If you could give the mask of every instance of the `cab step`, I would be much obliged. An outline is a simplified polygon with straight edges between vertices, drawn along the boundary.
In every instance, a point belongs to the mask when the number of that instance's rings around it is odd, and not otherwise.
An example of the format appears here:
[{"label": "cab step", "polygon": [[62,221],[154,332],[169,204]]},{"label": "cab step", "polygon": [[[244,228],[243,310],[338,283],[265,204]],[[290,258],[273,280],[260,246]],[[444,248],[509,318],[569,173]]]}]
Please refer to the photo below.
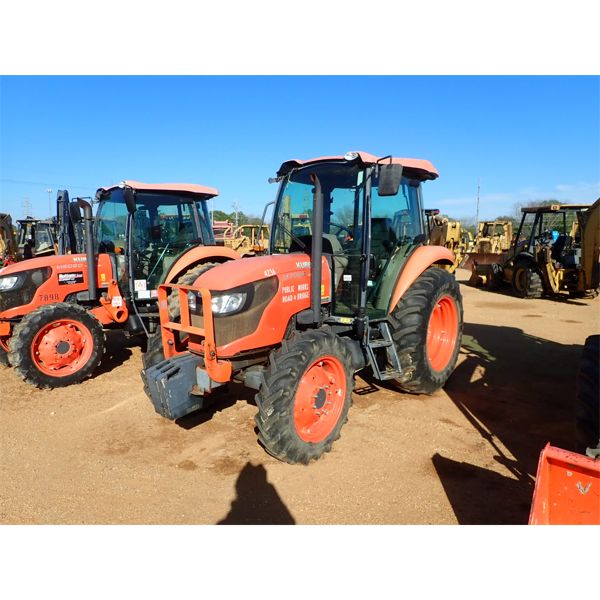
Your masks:
[{"label": "cab step", "polygon": [[[367,349],[370,365],[377,380],[388,380],[398,378],[402,375],[402,369],[395,345],[390,332],[388,321],[381,321],[376,324],[379,331],[380,336],[373,340],[368,335]],[[381,371],[377,361],[377,354],[376,350],[380,348],[385,348],[387,357],[387,361],[392,367]]]}]

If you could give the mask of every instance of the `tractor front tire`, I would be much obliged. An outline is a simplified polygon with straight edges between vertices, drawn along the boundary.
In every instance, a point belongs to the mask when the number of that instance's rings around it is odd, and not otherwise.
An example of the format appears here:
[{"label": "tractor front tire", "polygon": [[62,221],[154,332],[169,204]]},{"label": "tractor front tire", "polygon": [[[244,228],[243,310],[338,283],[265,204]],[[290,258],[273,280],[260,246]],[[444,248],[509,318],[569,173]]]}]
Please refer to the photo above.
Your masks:
[{"label": "tractor front tire", "polygon": [[352,357],[346,344],[337,336],[327,330],[310,330],[296,334],[289,340],[284,340],[281,348],[273,351],[256,399],[258,413],[255,418],[259,440],[268,453],[280,460],[292,464],[300,463],[306,464],[331,450],[333,442],[340,437],[340,431],[345,422],[352,402],[353,376]]},{"label": "tractor front tire", "polygon": [[512,287],[514,292],[518,297],[525,298],[541,298],[543,293],[543,283],[541,275],[533,264],[529,262],[517,262],[514,267],[512,281]]},{"label": "tractor front tire", "polygon": [[[162,332],[160,326],[155,332],[148,337],[146,351],[142,355],[142,362],[145,370],[159,363],[165,359],[162,344]],[[189,270],[175,282],[179,285],[192,285],[200,275],[221,263],[203,263]],[[179,294],[171,292],[168,298],[168,306],[170,319],[175,321],[180,318],[180,303]]]},{"label": "tractor front tire", "polygon": [[26,315],[15,327],[9,342],[8,358],[18,375],[28,382],[40,388],[56,388],[78,383],[91,375],[99,364],[104,350],[104,333],[100,322],[84,308],[76,304],[64,303],[57,303],[39,307]]},{"label": "tractor front tire", "polygon": [[406,292],[392,312],[389,319],[390,327],[402,370],[402,376],[391,381],[404,392],[431,394],[444,385],[454,370],[457,360],[462,338],[463,314],[462,299],[456,278],[445,270],[432,266],[423,272]]},{"label": "tractor front tire", "polygon": [[582,354],[576,384],[575,417],[577,451],[583,454],[588,454],[592,456],[600,456],[600,335],[593,335],[586,338]]}]

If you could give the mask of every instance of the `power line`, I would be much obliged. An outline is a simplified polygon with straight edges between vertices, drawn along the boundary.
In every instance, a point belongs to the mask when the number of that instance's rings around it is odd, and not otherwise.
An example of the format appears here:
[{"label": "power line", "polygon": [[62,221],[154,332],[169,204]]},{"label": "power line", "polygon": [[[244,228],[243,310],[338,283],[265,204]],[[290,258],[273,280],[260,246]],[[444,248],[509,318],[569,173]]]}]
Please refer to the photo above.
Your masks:
[{"label": "power line", "polygon": [[86,189],[84,190],[96,189],[96,186],[81,186],[73,185],[65,186],[61,184],[47,182],[43,182],[20,180],[14,179],[0,178],[0,182],[7,183],[17,184],[34,185],[44,186],[48,188],[53,187],[59,189],[71,188],[72,189]]}]

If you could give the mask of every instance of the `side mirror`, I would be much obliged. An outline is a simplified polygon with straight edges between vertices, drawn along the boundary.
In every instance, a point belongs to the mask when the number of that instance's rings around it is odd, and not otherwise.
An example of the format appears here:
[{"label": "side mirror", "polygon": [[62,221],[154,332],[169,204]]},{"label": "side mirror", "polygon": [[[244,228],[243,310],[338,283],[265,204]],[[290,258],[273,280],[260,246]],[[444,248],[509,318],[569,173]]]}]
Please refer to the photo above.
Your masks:
[{"label": "side mirror", "polygon": [[129,187],[124,187],[124,196],[127,209],[130,214],[133,214],[136,210],[135,193],[133,189]]},{"label": "side mirror", "polygon": [[78,223],[82,221],[81,210],[77,201],[69,202],[69,216],[72,223]]},{"label": "side mirror", "polygon": [[385,164],[380,166],[379,175],[378,196],[395,196],[398,192],[402,176],[403,167],[399,164]]}]

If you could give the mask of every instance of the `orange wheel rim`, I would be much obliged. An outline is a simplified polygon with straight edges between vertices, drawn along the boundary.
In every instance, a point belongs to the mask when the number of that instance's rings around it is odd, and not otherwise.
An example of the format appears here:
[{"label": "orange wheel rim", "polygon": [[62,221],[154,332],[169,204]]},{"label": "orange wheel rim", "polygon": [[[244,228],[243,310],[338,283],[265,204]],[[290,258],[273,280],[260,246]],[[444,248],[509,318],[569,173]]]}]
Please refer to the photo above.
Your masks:
[{"label": "orange wheel rim", "polygon": [[434,308],[430,317],[428,326],[426,347],[427,351],[427,357],[432,369],[436,371],[442,371],[447,367],[453,355],[456,346],[458,334],[458,310],[455,300],[450,296],[444,296],[439,299]]},{"label": "orange wheel rim", "polygon": [[79,371],[89,360],[93,351],[93,337],[89,329],[78,321],[67,319],[60,319],[46,325],[36,334],[31,347],[31,354],[34,364],[42,373],[54,377],[65,377]]},{"label": "orange wheel rim", "polygon": [[346,395],[346,375],[342,363],[336,358],[332,356],[323,356],[313,362],[306,370],[299,383],[294,400],[294,422],[297,434],[305,442],[318,443],[325,439],[334,429],[338,421],[344,406]]},{"label": "orange wheel rim", "polygon": [[4,352],[9,352],[8,342],[9,338],[10,337],[0,337],[0,347],[6,351]]}]

